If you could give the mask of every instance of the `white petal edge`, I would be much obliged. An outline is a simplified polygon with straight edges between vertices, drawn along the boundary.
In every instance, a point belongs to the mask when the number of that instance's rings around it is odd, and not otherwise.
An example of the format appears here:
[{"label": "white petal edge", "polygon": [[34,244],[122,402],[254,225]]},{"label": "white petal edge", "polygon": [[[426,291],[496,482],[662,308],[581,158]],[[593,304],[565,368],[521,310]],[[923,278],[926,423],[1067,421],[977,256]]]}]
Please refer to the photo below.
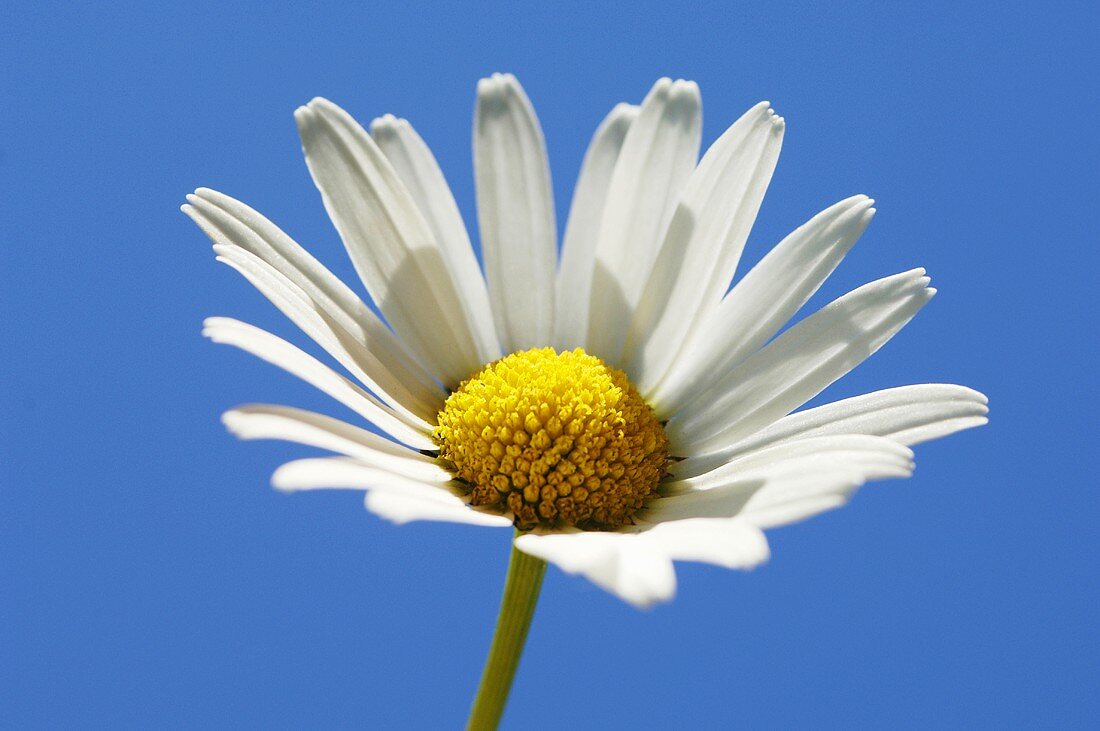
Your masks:
[{"label": "white petal edge", "polygon": [[658,383],[700,324],[724,298],[778,161],[785,125],[783,119],[775,115],[768,102],[760,102],[741,117],[708,149],[687,183],[667,229],[661,248],[638,302],[624,352],[623,366],[641,392],[647,393]]},{"label": "white petal edge", "polygon": [[243,276],[288,318],[389,406],[409,420],[410,425],[416,425],[416,420],[431,423],[443,402],[443,393],[437,389],[435,393],[426,393],[414,383],[407,383],[394,376],[360,340],[346,330],[322,307],[315,302],[303,291],[251,252],[236,246],[216,244],[214,248],[217,261],[227,264]]},{"label": "white petal edge", "polygon": [[344,458],[313,458],[294,461],[283,465],[272,476],[273,487],[288,492],[319,489],[366,489],[365,504],[370,511],[396,523],[405,523],[417,520],[441,521],[492,527],[511,527],[511,520],[504,516],[480,512],[471,508],[444,485],[425,483]]},{"label": "white petal edge", "polygon": [[479,329],[477,319],[471,319],[438,243],[411,195],[370,135],[346,112],[326,99],[316,98],[295,112],[306,160],[324,204],[370,294],[391,327],[434,375],[451,388],[499,354],[494,336]]},{"label": "white petal edge", "polygon": [[365,495],[365,507],[377,515],[397,524],[420,521],[446,522],[491,527],[511,527],[512,521],[505,517],[478,512],[464,505],[448,505],[435,501],[390,492],[370,491]]},{"label": "white petal edge", "polygon": [[647,541],[643,535],[605,532],[575,532],[551,534],[525,534],[515,538],[515,545],[518,550],[554,564],[567,573],[580,574],[597,585],[636,607],[643,608],[671,599],[675,595],[676,581],[672,561],[656,542]]},{"label": "white petal edge", "polygon": [[641,105],[637,118],[628,131],[609,183],[597,245],[590,295],[589,323],[585,349],[615,366],[619,364],[631,320],[657,255],[675,205],[696,164],[701,139],[702,109],[698,86],[693,82],[663,78],[657,81]]},{"label": "white petal edge", "polygon": [[949,384],[921,384],[891,388],[850,398],[788,415],[746,439],[709,454],[693,455],[673,465],[669,470],[678,478],[692,477],[709,471],[728,461],[735,455],[750,453],[770,446],[808,437],[847,434],[862,434],[888,438],[906,446],[911,446],[987,423],[988,401],[984,395],[967,387]]},{"label": "white petal edge", "polygon": [[676,453],[695,454],[711,452],[748,436],[786,415],[813,397],[871,355],[907,323],[934,294],[922,269],[915,269],[875,281],[850,292],[789,329],[775,340],[731,370],[721,375],[711,387],[701,391],[669,422],[667,431]]},{"label": "white petal edge", "polygon": [[859,472],[836,469],[827,469],[811,460],[791,460],[783,465],[783,469],[773,469],[770,474],[734,478],[720,487],[658,499],[639,515],[639,520],[654,523],[700,518],[725,519],[736,517],[762,529],[770,528],[811,517],[818,512],[844,505],[852,493],[866,481]]},{"label": "white petal edge", "polygon": [[707,563],[730,569],[750,569],[767,561],[770,555],[768,543],[762,531],[747,521],[737,518],[694,518],[662,523],[644,529],[642,536],[647,540],[656,543],[667,556],[676,561],[687,561]]},{"label": "white petal edge", "polygon": [[449,485],[453,483],[426,482],[346,456],[304,458],[285,463],[275,470],[271,478],[272,486],[282,492],[294,492],[330,489],[353,490],[375,490],[399,493],[449,504],[459,499]]},{"label": "white petal edge", "polygon": [[612,174],[628,130],[638,115],[639,107],[623,103],[613,108],[597,128],[584,157],[571,203],[556,280],[555,327],[554,345],[559,351],[585,346],[588,328],[589,298],[595,261],[595,250]]},{"label": "white petal edge", "polygon": [[642,521],[657,523],[700,517],[715,518],[742,518],[763,529],[807,518],[821,511],[843,505],[853,492],[868,480],[909,477],[914,467],[911,450],[886,438],[861,435],[843,435],[834,437],[818,437],[794,441],[764,450],[696,478],[661,484],[662,493],[674,493],[651,502],[639,516]]},{"label": "white petal edge", "polygon": [[706,386],[717,376],[724,373],[762,346],[800,309],[838,265],[865,230],[874,214],[873,199],[858,195],[841,201],[818,214],[786,237],[752,268],[707,316],[699,322],[693,337],[687,338],[678,358],[658,386],[643,392],[659,413],[666,416],[676,413],[695,391]]},{"label": "white petal edge", "polygon": [[[278,227],[247,205],[216,191],[201,188],[187,198],[189,203],[181,208],[205,232],[216,245],[235,246],[250,253],[305,293],[314,304],[371,353],[378,366],[426,403],[442,403],[443,392],[430,374],[420,365],[400,340],[356,294]],[[381,375],[375,380],[386,381]]]},{"label": "white petal edge", "polygon": [[789,440],[741,454],[701,474],[686,477],[676,474],[661,484],[661,494],[669,495],[715,488],[736,480],[752,477],[766,477],[771,474],[784,474],[796,463],[804,466],[817,465],[826,470],[844,470],[858,473],[869,480],[909,476],[913,467],[913,453],[909,448],[883,437],[855,434],[841,434],[829,436],[816,436]]},{"label": "white petal edge", "polygon": [[389,471],[423,482],[449,483],[453,476],[433,459],[366,430],[325,415],[292,407],[264,404],[248,404],[223,413],[222,421],[231,433],[243,440],[269,439],[287,441],[326,450],[354,458],[372,467]]},{"label": "white petal edge", "polygon": [[371,122],[371,135],[415,201],[433,233],[467,309],[467,317],[476,324],[476,329],[492,342],[495,350],[501,351],[496,337],[492,311],[484,277],[474,254],[468,232],[452,192],[438,163],[428,146],[407,120],[386,115]]},{"label": "white petal edge", "polygon": [[509,74],[495,74],[478,82],[474,130],[474,153],[477,207],[485,272],[498,336],[507,353],[547,345],[553,336],[554,280],[556,265],[556,226],[549,165],[543,135],[531,103],[516,78]]},{"label": "white petal edge", "polygon": [[202,334],[216,343],[234,346],[294,375],[335,399],[384,431],[412,448],[434,450],[436,446],[430,437],[431,425],[419,419],[413,427],[393,410],[369,393],[292,344],[264,330],[240,321],[229,318],[212,317],[205,320]]}]

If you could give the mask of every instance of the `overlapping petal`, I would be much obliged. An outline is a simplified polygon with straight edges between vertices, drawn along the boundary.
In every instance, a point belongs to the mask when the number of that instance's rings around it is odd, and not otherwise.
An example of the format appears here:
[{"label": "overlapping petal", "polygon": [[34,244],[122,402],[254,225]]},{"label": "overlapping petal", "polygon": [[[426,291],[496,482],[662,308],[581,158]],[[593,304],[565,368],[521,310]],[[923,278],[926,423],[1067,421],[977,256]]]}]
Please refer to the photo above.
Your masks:
[{"label": "overlapping petal", "polygon": [[658,602],[669,600],[675,594],[676,580],[671,558],[661,548],[659,544],[647,540],[644,534],[601,532],[575,532],[551,534],[524,534],[515,539],[516,549],[554,564],[567,573],[580,574],[595,584],[637,607],[646,607]]},{"label": "overlapping petal", "polygon": [[942,437],[958,431],[987,424],[987,397],[972,389],[951,384],[922,384],[882,390],[824,405],[786,416],[745,439],[713,452],[692,455],[669,468],[679,478],[691,477],[711,470],[729,461],[733,456],[752,453],[792,440],[818,436],[855,434],[885,437],[907,446]]},{"label": "overlapping petal", "polygon": [[662,485],[663,498],[653,502],[642,515],[643,520],[657,523],[694,518],[741,518],[762,529],[802,519],[823,510],[843,504],[856,489],[869,480],[908,477],[913,470],[912,451],[886,438],[861,435],[845,435],[836,437],[819,437],[796,441],[759,451],[731,461],[698,476],[674,479]]},{"label": "overlapping petal", "polygon": [[431,426],[426,422],[418,420],[409,423],[405,417],[313,357],[284,340],[259,328],[230,318],[206,318],[202,334],[217,343],[235,346],[296,376],[345,405],[376,426],[412,448],[420,450],[436,448],[430,437]]},{"label": "overlapping petal", "polygon": [[639,526],[636,530],[617,532],[572,532],[552,534],[529,533],[516,538],[515,545],[519,550],[552,563],[568,573],[581,575],[627,602],[642,608],[671,599],[677,586],[672,561],[704,562],[732,569],[749,569],[767,560],[769,555],[767,541],[758,527],[740,518],[694,518]]},{"label": "overlapping petal", "polygon": [[369,134],[338,106],[319,97],[295,112],[309,169],[322,196],[323,202],[370,294],[392,328],[431,372],[447,385],[453,387],[484,363],[500,355],[495,334],[462,296],[434,234],[400,177]]},{"label": "overlapping petal", "polygon": [[768,560],[770,552],[766,538],[761,530],[747,521],[736,518],[696,518],[664,522],[647,528],[644,534],[647,539],[654,543],[674,561],[687,561],[707,563],[731,569],[747,569],[752,568]]},{"label": "overlapping petal", "polygon": [[836,435],[795,438],[744,452],[701,473],[689,475],[682,474],[673,464],[673,473],[662,485],[662,494],[669,495],[699,492],[722,486],[735,479],[788,473],[792,465],[809,468],[836,469],[857,472],[868,480],[892,478],[908,476],[913,466],[911,449],[885,437],[845,433]]},{"label": "overlapping petal", "polygon": [[288,492],[319,489],[350,489],[366,491],[365,504],[369,510],[397,524],[419,520],[440,521],[494,527],[511,527],[511,521],[505,516],[489,514],[472,509],[456,494],[457,490],[446,484],[424,482],[353,459],[337,457],[297,460],[283,465],[272,475],[272,483],[277,489]]},{"label": "overlapping petal", "polygon": [[227,262],[251,280],[269,282],[266,294],[297,302],[335,324],[321,328],[344,334],[344,339],[359,344],[355,350],[363,355],[358,364],[367,374],[366,384],[373,388],[379,384],[388,384],[394,396],[409,393],[409,401],[403,407],[428,415],[441,403],[443,392],[430,374],[418,364],[406,347],[349,288],[274,224],[244,204],[216,191],[201,188],[187,198],[189,203],[182,208],[214,242],[216,252],[226,254]]},{"label": "overlapping petal", "polygon": [[669,438],[687,454],[710,452],[748,436],[797,408],[871,355],[901,328],[934,294],[922,269],[915,269],[865,285],[838,299],[796,325],[732,369],[722,374],[708,387],[702,388],[668,424]]},{"label": "overlapping petal", "polygon": [[368,465],[423,482],[450,483],[453,476],[434,459],[395,443],[372,432],[322,414],[285,406],[262,404],[253,404],[236,408],[223,414],[223,422],[230,432],[244,440],[267,439],[288,441],[330,451],[354,458]]},{"label": "overlapping petal", "polygon": [[702,108],[697,84],[687,81],[672,81],[666,78],[658,81],[642,103],[637,116],[627,133],[610,179],[596,247],[591,287],[588,331],[584,348],[609,363],[619,363],[630,323],[656,258],[670,218],[682,191],[696,164],[701,137]]},{"label": "overlapping petal", "polygon": [[643,394],[661,379],[701,321],[718,305],[728,288],[778,160],[784,129],[783,119],[774,115],[767,102],[761,102],[740,118],[710,147],[687,183],[667,229],[661,248],[634,311],[623,358],[623,366]]},{"label": "overlapping petal", "polygon": [[610,182],[628,130],[638,115],[639,107],[619,103],[599,125],[585,155],[574,193],[562,245],[562,254],[556,280],[554,347],[561,349],[584,347],[587,338],[590,294],[595,263],[595,249],[606,204]]},{"label": "overlapping petal", "polygon": [[837,266],[868,225],[874,213],[873,200],[861,195],[846,199],[818,214],[779,243],[726,295],[714,310],[703,314],[668,372],[658,384],[646,390],[647,397],[659,412],[671,414],[679,410],[692,394],[717,374],[724,373],[761,347],[801,308]]},{"label": "overlapping petal", "polygon": [[364,343],[342,327],[329,311],[315,302],[303,291],[259,258],[239,247],[218,244],[214,247],[218,261],[225,263],[240,273],[285,315],[331,355],[335,359],[388,405],[414,425],[432,420],[444,398],[437,387],[432,389],[416,381],[402,379],[389,370]]},{"label": "overlapping petal", "polygon": [[485,282],[470,242],[468,233],[450,188],[434,156],[427,145],[407,120],[387,115],[372,121],[371,135],[418,206],[421,213],[431,229],[467,311],[467,316],[476,323],[476,330],[490,341],[493,351],[499,352],[501,346],[489,335],[495,332],[493,317]]}]

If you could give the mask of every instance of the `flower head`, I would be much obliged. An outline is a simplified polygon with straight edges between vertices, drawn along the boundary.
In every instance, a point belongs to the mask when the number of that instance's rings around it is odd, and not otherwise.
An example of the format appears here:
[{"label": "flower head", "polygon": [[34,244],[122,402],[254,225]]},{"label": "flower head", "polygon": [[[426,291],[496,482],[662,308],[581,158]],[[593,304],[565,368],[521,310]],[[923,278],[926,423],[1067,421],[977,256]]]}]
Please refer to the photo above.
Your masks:
[{"label": "flower head", "polygon": [[232,319],[209,318],[203,332],[215,341],[235,345],[308,381],[373,425],[374,430],[319,414],[281,406],[249,405],[227,412],[224,423],[240,437],[288,440],[329,450],[339,456],[297,460],[278,468],[272,480],[279,489],[348,488],[365,490],[367,508],[396,522],[438,520],[519,528],[515,547],[589,579],[638,606],[670,598],[676,589],[672,560],[702,561],[734,568],[753,567],[769,556],[763,531],[840,506],[867,480],[909,476],[914,444],[985,423],[986,398],[962,386],[927,384],[894,388],[809,409],[795,411],[887,342],[935,294],[923,269],[913,269],[860,287],[780,333],[860,237],[874,213],[873,201],[861,195],[842,200],[795,229],[729,290],[742,251],[778,158],[785,125],[765,101],[743,114],[698,160],[702,106],[695,83],[661,79],[639,106],[618,104],[595,132],[576,187],[559,257],[546,147],[531,103],[514,77],[498,74],[478,83],[474,153],[483,272],[443,174],[428,148],[408,122],[386,115],[365,129],[333,103],[318,98],[295,112],[310,172],[377,312],[274,224],[240,202],[212,190],[198,189],[183,208],[211,238],[219,260],[240,272],[344,369],[341,373],[277,336]]}]

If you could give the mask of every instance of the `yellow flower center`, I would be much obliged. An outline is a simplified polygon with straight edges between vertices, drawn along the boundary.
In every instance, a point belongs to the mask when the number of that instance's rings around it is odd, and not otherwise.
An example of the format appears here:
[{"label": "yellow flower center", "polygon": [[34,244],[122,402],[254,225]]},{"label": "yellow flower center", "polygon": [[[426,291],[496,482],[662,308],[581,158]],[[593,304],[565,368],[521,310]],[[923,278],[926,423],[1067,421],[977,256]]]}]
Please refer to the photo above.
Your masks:
[{"label": "yellow flower center", "polygon": [[654,492],[668,462],[668,442],[661,424],[624,374],[580,349],[558,353],[550,347],[514,353],[490,364],[459,387],[446,401],[433,434],[442,458],[452,463],[459,479],[469,485],[472,505],[497,507],[501,512],[512,511],[517,528],[572,525],[590,529],[612,529],[623,526]]}]

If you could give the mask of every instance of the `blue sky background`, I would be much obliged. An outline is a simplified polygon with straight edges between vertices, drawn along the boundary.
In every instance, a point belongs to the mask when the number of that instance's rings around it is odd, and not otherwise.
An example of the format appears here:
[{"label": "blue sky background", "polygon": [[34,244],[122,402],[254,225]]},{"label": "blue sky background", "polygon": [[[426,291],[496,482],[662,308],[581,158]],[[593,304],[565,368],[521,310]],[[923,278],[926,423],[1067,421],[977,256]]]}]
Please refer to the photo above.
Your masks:
[{"label": "blue sky background", "polygon": [[329,96],[364,121],[389,111],[409,118],[432,146],[471,225],[475,222],[470,149],[474,85],[496,70],[516,72],[536,105],[546,132],[561,223],[581,157],[596,123],[617,100],[638,101],[659,75],[695,78],[703,88],[706,142],[760,99],[770,99],[788,123],[784,152],[746,253],[746,266],[811,214],[854,192],[876,197],[879,216],[813,305],[879,276],[925,265],[941,293],[899,337],[826,394],[835,398],[899,384],[943,380],[977,387],[992,398],[992,425],[920,448],[914,479],[868,487],[845,509],[772,534],[772,563],[746,574],[685,563],[675,603],[640,613],[582,581],[551,568],[506,721],[512,727],[990,726],[1095,727],[1100,717],[1096,339],[1098,245],[1097,9],[1092,3],[837,4],[721,3],[407,5],[403,3],[230,7],[217,3],[56,6],[6,3],[0,9],[0,701],[0,726],[454,727],[464,718],[489,640],[506,563],[508,532],[431,524],[394,527],[366,513],[356,493],[283,496],[267,487],[272,468],[308,450],[278,443],[237,443],[218,424],[220,411],[244,401],[272,401],[346,414],[287,374],[198,335],[204,315],[232,315],[301,339],[241,278],[215,263],[207,241],[177,208],[197,185],[216,187],[259,208],[351,282],[353,273],[303,164],[291,112],[314,95]]}]

